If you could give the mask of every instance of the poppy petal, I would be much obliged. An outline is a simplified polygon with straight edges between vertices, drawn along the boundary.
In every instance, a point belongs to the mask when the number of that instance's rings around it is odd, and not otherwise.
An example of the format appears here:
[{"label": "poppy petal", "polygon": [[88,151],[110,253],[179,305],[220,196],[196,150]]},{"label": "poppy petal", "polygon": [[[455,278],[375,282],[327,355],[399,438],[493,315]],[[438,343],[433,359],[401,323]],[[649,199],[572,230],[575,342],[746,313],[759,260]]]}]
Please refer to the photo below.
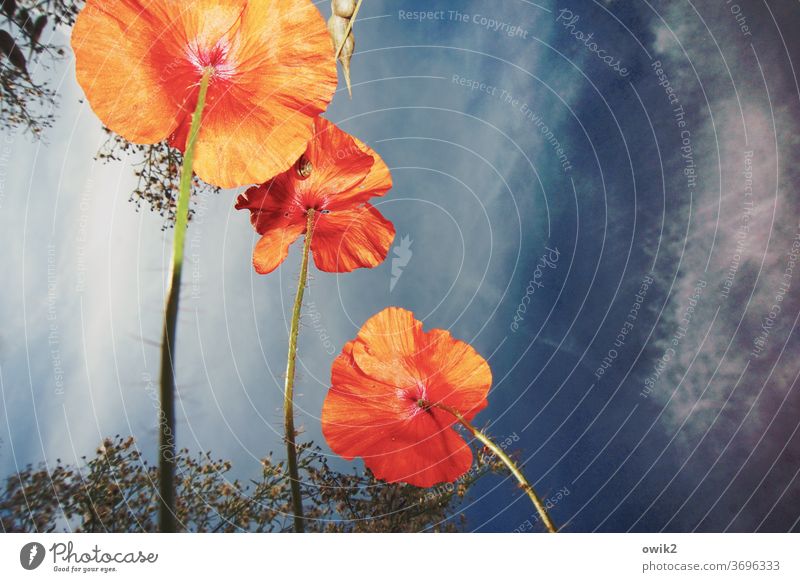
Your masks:
[{"label": "poppy petal", "polygon": [[246,183],[261,183],[291,167],[304,152],[313,134],[313,122],[327,107],[335,91],[338,79],[329,36],[322,16],[313,3],[284,0],[253,0],[247,2],[230,56],[237,69],[228,91],[212,104],[204,117],[196,154],[196,173],[205,180],[224,187],[232,187]]},{"label": "poppy petal", "polygon": [[488,405],[486,398],[492,383],[492,374],[488,362],[467,343],[454,339],[448,331],[436,329],[425,334],[426,345],[417,358],[417,363],[425,373],[428,399],[451,407],[459,411],[468,421]]},{"label": "poppy petal", "polygon": [[[416,366],[415,359],[421,346],[425,345],[421,322],[415,319],[413,313],[401,308],[391,307],[370,318],[362,327],[352,348],[352,355],[359,368],[370,377],[403,389],[411,389],[416,387],[422,375]],[[418,398],[425,395],[418,393]]]},{"label": "poppy petal", "polygon": [[416,319],[411,311],[397,307],[389,307],[367,320],[360,329],[357,336],[358,341],[367,346],[370,353],[378,357],[395,356],[414,357],[424,337],[422,323]]},{"label": "poppy petal", "polygon": [[323,434],[334,452],[348,459],[360,457],[377,478],[392,482],[403,482],[422,487],[456,480],[470,469],[473,456],[469,445],[453,427],[458,421],[456,414],[435,405],[450,406],[466,417],[472,417],[486,405],[485,398],[491,384],[491,372],[486,361],[466,343],[454,339],[447,331],[437,329],[425,334],[420,323],[408,310],[391,307],[372,317],[363,325],[356,338],[347,344],[332,366],[332,385],[323,405],[322,418]]},{"label": "poppy petal", "polygon": [[[313,165],[313,170],[310,180],[298,180],[297,188],[308,188],[314,195],[304,197],[305,203],[310,206],[333,208],[332,204],[338,201],[342,194],[362,184],[373,168],[377,154],[367,153],[359,146],[354,138],[326,119],[319,116],[315,122],[314,138],[309,144],[306,155]],[[360,203],[350,203],[347,208],[355,208]]]},{"label": "poppy petal", "polygon": [[414,417],[408,420],[377,404],[381,400],[386,401],[397,400],[390,395],[375,399],[366,398],[340,389],[336,384],[328,394],[322,409],[322,428],[324,437],[333,451],[348,460],[361,457],[377,478],[392,482],[406,482],[419,487],[427,487],[443,482],[454,481],[468,470],[472,462],[472,453],[465,441],[450,427],[448,421],[442,422],[439,416],[417,408]]},{"label": "poppy petal", "polygon": [[93,110],[107,127],[132,142],[150,144],[164,140],[177,127],[183,94],[172,91],[164,78],[164,72],[174,56],[162,49],[172,44],[171,38],[180,34],[178,22],[170,22],[164,0],[147,3],[132,0],[110,3],[100,0],[87,0],[85,8],[79,14],[73,28],[71,42],[76,58],[77,79],[84,91]]},{"label": "poppy petal", "polygon": [[419,487],[430,487],[442,482],[453,482],[466,473],[471,466],[473,457],[471,449],[462,437],[451,428],[445,428],[435,422],[434,417],[423,411],[418,422],[407,423],[404,431],[398,433],[394,440],[385,438],[379,447],[374,447],[361,456],[376,478],[391,482],[403,482]]},{"label": "poppy petal", "polygon": [[282,228],[276,228],[265,233],[258,242],[253,254],[253,263],[256,271],[260,274],[268,274],[275,270],[287,257],[290,245],[305,231],[305,224],[289,224]]},{"label": "poppy petal", "polygon": [[77,19],[72,36],[78,79],[96,113],[107,127],[134,143],[151,144],[170,138],[170,143],[184,151],[204,71],[212,71],[195,157],[195,171],[204,181],[226,188],[265,181],[290,167],[304,151],[312,135],[314,119],[327,107],[337,86],[336,64],[324,20],[312,2],[303,0],[122,0],[87,0]]},{"label": "poppy petal", "polygon": [[262,185],[251,187],[243,194],[238,197],[235,207],[238,211],[244,209],[251,211],[251,223],[259,234],[263,234],[272,229],[283,227],[290,223],[306,225],[306,212],[297,201],[292,198],[291,191],[283,186],[284,177],[282,175]]},{"label": "poppy petal", "polygon": [[372,206],[363,201],[375,195],[384,195],[391,187],[391,178],[384,162],[369,148],[342,131],[332,123],[320,117],[314,123],[314,136],[306,148],[302,161],[310,163],[312,173],[299,173],[298,159],[291,167],[260,186],[251,188],[238,199],[236,208],[250,210],[253,227],[262,234],[287,222],[296,223],[311,210],[317,211],[312,247],[316,267],[325,272],[349,272],[357,268],[372,268],[385,260],[395,236],[395,227]]},{"label": "poppy petal", "polygon": [[374,197],[384,196],[393,186],[391,174],[384,160],[368,146],[356,138],[353,139],[357,147],[367,155],[371,156],[374,161],[365,179],[348,190],[344,190],[329,200],[327,208],[333,211],[354,207],[368,201]]},{"label": "poppy petal", "polygon": [[334,361],[332,369],[332,387],[325,400],[321,415],[323,432],[327,440],[338,453],[350,459],[357,455],[347,454],[358,442],[367,447],[374,445],[383,438],[384,434],[393,432],[396,427],[398,420],[414,412],[413,402],[403,402],[395,398],[395,388],[369,376],[360,369],[353,357],[353,348],[357,342],[350,341],[344,346],[342,354]]},{"label": "poppy petal", "polygon": [[363,182],[373,164],[373,158],[359,150],[352,138],[321,117],[315,121],[314,137],[304,153],[313,168],[311,176],[305,179],[301,178],[294,168],[282,173],[263,185],[251,197],[255,199],[269,197],[268,205],[277,209],[291,207],[306,209],[322,209],[326,207],[328,199],[341,189],[348,189]]},{"label": "poppy petal", "polygon": [[358,346],[359,341],[350,341],[344,346],[343,351],[334,362],[332,369],[331,381],[336,393],[340,395],[361,398],[364,405],[374,410],[370,413],[374,416],[382,416],[378,409],[382,409],[385,413],[395,415],[414,410],[414,406],[408,408],[407,403],[397,402],[395,398],[387,398],[396,396],[397,390],[394,383],[386,383],[372,376],[361,369],[354,357],[354,351]]},{"label": "poppy petal", "polygon": [[395,236],[395,227],[387,220],[369,203],[355,209],[322,214],[316,224],[312,240],[312,249],[316,266],[322,271],[343,273],[352,271],[357,268],[372,268],[383,262],[386,258]]}]

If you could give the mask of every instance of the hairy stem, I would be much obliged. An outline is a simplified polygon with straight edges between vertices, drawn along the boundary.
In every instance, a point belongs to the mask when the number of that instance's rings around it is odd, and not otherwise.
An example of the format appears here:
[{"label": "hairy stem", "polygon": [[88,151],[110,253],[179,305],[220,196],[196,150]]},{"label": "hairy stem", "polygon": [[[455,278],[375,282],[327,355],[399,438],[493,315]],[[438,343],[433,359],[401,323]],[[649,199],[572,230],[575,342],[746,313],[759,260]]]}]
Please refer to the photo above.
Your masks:
[{"label": "hairy stem", "polygon": [[294,382],[296,367],[297,344],[303,299],[307,281],[310,249],[313,234],[315,210],[310,208],[307,213],[307,227],[302,258],[300,276],[293,309],[290,332],[284,395],[284,419],[285,439],[287,447],[287,459],[291,488],[294,519],[294,530],[298,533],[304,533],[305,529],[297,459],[296,432],[294,422]]},{"label": "hairy stem", "polygon": [[184,157],[177,205],[172,257],[167,294],[161,356],[159,438],[159,528],[161,532],[171,533],[176,531],[175,499],[175,459],[176,455],[175,432],[175,345],[185,241],[188,222],[195,148],[199,132],[212,70],[208,69],[204,73],[201,81],[197,104],[192,118],[189,136]]},{"label": "hairy stem", "polygon": [[544,504],[516,464],[508,455],[487,436],[464,418],[459,411],[449,406],[443,404],[424,401],[420,401],[419,405],[423,408],[435,407],[445,411],[451,414],[483,444],[495,454],[507,467],[531,500],[542,521],[547,529],[549,533],[556,533],[557,529],[554,524],[547,511]]}]

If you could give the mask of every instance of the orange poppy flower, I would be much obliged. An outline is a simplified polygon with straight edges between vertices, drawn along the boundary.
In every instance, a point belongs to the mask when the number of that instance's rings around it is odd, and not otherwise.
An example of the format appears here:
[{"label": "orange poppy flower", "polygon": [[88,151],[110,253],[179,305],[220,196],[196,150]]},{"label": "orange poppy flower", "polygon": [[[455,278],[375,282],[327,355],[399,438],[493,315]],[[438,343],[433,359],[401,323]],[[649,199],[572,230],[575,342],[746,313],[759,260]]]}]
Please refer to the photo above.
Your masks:
[{"label": "orange poppy flower", "polygon": [[263,185],[251,188],[237,200],[236,209],[250,209],[252,225],[262,237],[254,250],[253,260],[257,273],[266,274],[276,269],[287,256],[290,245],[306,232],[308,209],[316,210],[311,247],[317,269],[328,272],[349,272],[357,268],[372,268],[384,261],[395,236],[394,226],[366,201],[373,197],[385,195],[392,186],[391,175],[385,163],[373,150],[320,116],[314,123],[314,136],[298,164],[310,163],[310,175],[305,178],[299,166],[291,168]]},{"label": "orange poppy flower", "polygon": [[487,405],[486,396],[493,381],[489,365],[470,345],[454,339],[448,331],[436,329],[426,333],[410,311],[392,307],[368,319],[355,338],[345,345],[342,354],[333,362],[331,386],[322,409],[322,431],[332,451],[349,460],[360,456],[376,478],[392,482],[403,482],[422,487],[453,481],[468,471],[472,463],[472,451],[463,438],[452,428],[457,417],[436,405],[458,411],[467,422]]},{"label": "orange poppy flower", "polygon": [[206,69],[212,69],[206,105],[195,155],[195,173],[206,182],[225,188],[263,182],[289,167],[302,153],[312,134],[312,120],[327,107],[338,84],[328,31],[321,15],[309,0],[88,0],[78,17],[71,37],[76,59],[77,78],[96,114],[106,126],[133,143],[152,144],[170,138],[174,146],[185,150],[192,115],[197,103],[200,81]]}]

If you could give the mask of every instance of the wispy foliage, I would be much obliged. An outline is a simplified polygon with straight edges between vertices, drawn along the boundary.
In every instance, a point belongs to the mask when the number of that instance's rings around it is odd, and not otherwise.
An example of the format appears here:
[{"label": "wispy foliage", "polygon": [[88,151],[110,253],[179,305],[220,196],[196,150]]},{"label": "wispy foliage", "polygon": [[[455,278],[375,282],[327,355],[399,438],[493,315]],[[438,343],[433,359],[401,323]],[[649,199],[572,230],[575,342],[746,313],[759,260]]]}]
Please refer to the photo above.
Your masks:
[{"label": "wispy foliage", "polygon": [[[51,84],[49,72],[55,62],[66,56],[67,47],[60,43],[67,37],[52,33],[60,26],[70,27],[85,3],[81,0],[0,0],[0,129],[7,131],[20,131],[39,139],[55,122],[58,102],[57,92]],[[98,153],[98,159],[109,162],[123,160],[132,164],[138,184],[129,198],[138,208],[145,207],[163,216],[167,228],[174,223],[176,196],[182,161],[181,153],[164,142],[153,145],[140,145],[131,143],[106,129],[110,137]],[[217,188],[198,182],[194,191],[217,192]]]},{"label": "wispy foliage", "polygon": [[[161,215],[165,220],[164,228],[174,226],[181,169],[183,158],[181,152],[169,145],[166,141],[151,145],[133,144],[106,128],[108,138],[97,154],[98,159],[105,162],[124,161],[131,163],[138,182],[129,200],[134,203],[138,209],[145,207]],[[192,197],[218,193],[220,189],[196,179],[192,189]],[[193,213],[190,209],[190,221]]]},{"label": "wispy foliage", "polygon": [[[84,457],[84,464],[79,467],[57,461],[55,466],[31,466],[7,478],[0,496],[0,524],[4,532],[155,532],[158,523],[157,469],[145,460],[132,437],[118,437],[106,439],[91,458]],[[300,468],[307,508],[307,525],[310,532],[390,532],[457,531],[464,523],[457,509],[472,485],[487,472],[500,470],[501,464],[480,450],[474,468],[455,485],[430,489],[422,489],[402,484],[389,484],[375,480],[369,473],[343,473],[332,469],[321,450],[309,444],[300,446]],[[210,453],[191,454],[185,449],[178,453],[176,474],[178,479],[177,506],[178,522],[182,530],[193,532],[282,532],[292,530],[291,493],[283,462],[275,462],[270,455],[262,460],[260,477],[246,482],[230,478],[231,462],[212,458]]]},{"label": "wispy foliage", "polygon": [[0,7],[0,127],[9,130],[23,130],[37,137],[53,123],[57,94],[48,82],[40,80],[46,76],[42,72],[50,67],[53,61],[65,56],[65,48],[53,40],[54,36],[47,31],[53,31],[60,25],[71,25],[83,5],[83,1],[47,0],[2,0]]}]

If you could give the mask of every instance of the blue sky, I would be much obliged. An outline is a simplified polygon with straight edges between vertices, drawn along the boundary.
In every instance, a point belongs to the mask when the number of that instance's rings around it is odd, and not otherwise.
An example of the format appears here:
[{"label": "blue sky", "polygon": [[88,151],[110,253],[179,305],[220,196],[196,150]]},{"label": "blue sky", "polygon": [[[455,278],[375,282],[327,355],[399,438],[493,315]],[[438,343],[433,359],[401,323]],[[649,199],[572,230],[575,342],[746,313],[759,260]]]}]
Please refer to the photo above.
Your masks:
[{"label": "blue sky", "polygon": [[[428,328],[447,328],[489,358],[495,378],[488,407],[477,419],[499,438],[515,435],[526,472],[545,498],[568,490],[551,512],[570,531],[797,531],[800,463],[796,351],[800,272],[789,278],[779,314],[770,319],[798,230],[796,150],[800,93],[792,66],[799,42],[790,35],[800,12],[787,3],[594,2],[481,1],[454,3],[365,2],[357,29],[352,101],[342,86],[326,116],[376,149],[392,169],[395,186],[379,208],[411,242],[412,255],[392,289],[392,258],[377,269],[339,276],[313,271],[301,339],[297,405],[305,436],[323,445],[318,419],[333,356],[369,316],[391,304],[412,309]],[[160,317],[171,234],[161,232],[162,219],[127,202],[134,184],[129,163],[103,165],[92,158],[105,138],[76,83],[69,59],[46,74],[62,94],[57,123],[42,142],[5,134],[0,166],[0,226],[7,242],[0,264],[5,277],[0,338],[0,466],[7,475],[29,462],[79,459],[108,434],[134,434],[144,451],[153,450]],[[299,270],[297,247],[280,270],[265,278],[253,273],[249,259],[255,238],[245,213],[233,210],[236,191],[204,198],[192,228],[179,331],[179,445],[229,458],[240,475],[255,474],[259,457],[281,448],[280,400],[290,304]],[[491,476],[480,483],[465,509],[470,530],[513,531],[532,513],[510,481]],[[433,19],[413,20],[409,11],[439,11]]]}]

